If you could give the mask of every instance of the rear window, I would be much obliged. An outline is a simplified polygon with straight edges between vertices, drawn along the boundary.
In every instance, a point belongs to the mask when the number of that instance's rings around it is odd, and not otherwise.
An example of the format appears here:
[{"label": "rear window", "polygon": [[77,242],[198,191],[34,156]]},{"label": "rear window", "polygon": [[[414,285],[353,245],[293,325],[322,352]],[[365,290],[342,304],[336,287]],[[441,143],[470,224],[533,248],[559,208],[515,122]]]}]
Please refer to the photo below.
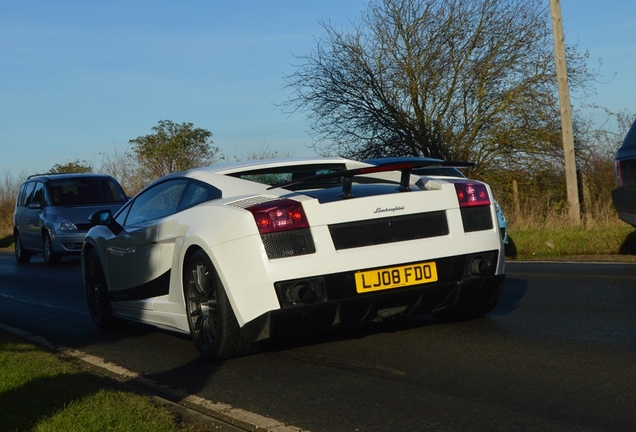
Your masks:
[{"label": "rear window", "polygon": [[[319,175],[328,174],[345,171],[346,167],[344,164],[323,164],[321,165],[308,165],[286,166],[252,170],[231,174],[232,176],[251,181],[268,185],[275,186],[283,184],[292,181],[300,180]],[[341,184],[340,178],[331,178],[322,180],[305,182],[298,185],[289,187],[289,189],[300,190],[298,189],[331,187]]]},{"label": "rear window", "polygon": [[622,148],[635,148],[636,146],[636,122],[634,122],[634,123],[626,136],[624,141],[622,145]]},{"label": "rear window", "polygon": [[52,206],[77,205],[105,204],[126,202],[125,194],[119,185],[111,179],[105,178],[74,178],[66,179],[54,180],[48,183],[48,189]]},{"label": "rear window", "polygon": [[636,164],[636,122],[634,122],[626,136],[621,146],[618,150],[616,154],[616,159],[621,161],[621,170],[624,176],[626,172],[636,168],[636,166],[633,168],[628,167],[629,164],[634,165]]},{"label": "rear window", "polygon": [[465,175],[455,167],[426,167],[422,168],[417,168],[412,170],[412,174],[423,176],[432,176],[455,177],[465,177]]}]

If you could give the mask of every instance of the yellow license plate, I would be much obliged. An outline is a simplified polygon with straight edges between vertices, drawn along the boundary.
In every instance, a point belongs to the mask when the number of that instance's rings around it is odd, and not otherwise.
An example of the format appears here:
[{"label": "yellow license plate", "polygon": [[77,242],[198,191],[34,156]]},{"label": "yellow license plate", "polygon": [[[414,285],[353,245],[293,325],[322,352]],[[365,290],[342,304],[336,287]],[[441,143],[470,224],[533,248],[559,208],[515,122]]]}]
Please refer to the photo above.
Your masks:
[{"label": "yellow license plate", "polygon": [[357,292],[361,293],[402,287],[438,281],[438,279],[435,261],[394,267],[359,272],[355,274],[355,279]]}]

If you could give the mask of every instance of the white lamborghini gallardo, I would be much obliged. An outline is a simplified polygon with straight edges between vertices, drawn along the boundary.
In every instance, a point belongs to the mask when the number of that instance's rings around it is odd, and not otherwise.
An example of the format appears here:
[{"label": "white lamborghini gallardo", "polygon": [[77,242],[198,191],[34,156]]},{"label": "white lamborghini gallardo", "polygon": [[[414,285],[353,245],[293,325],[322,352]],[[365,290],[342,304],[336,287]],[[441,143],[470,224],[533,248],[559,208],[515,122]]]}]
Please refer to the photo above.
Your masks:
[{"label": "white lamborghini gallardo", "polygon": [[441,318],[476,317],[489,313],[501,298],[504,282],[504,257],[492,192],[487,184],[468,179],[416,176],[410,171],[427,166],[463,166],[468,165],[423,158],[391,158],[362,162],[339,158],[297,158],[214,166],[169,175],[151,183],[113,216],[107,209],[91,215],[92,229],[87,233],[82,252],[82,269],[89,309],[95,323],[104,328],[120,317],[190,334],[199,353],[206,358],[226,358],[248,354],[259,341],[414,313],[430,313]]}]

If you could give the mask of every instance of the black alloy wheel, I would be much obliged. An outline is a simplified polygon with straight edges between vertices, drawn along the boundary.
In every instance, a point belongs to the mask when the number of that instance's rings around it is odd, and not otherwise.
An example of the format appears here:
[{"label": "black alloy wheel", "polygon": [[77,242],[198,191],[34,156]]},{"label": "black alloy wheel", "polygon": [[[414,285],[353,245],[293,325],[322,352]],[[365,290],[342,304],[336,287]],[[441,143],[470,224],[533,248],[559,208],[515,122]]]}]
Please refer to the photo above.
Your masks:
[{"label": "black alloy wheel", "polygon": [[90,248],[86,253],[84,263],[84,281],[88,306],[91,317],[96,325],[101,328],[107,328],[111,327],[114,321],[111,310],[107,285],[102,266],[96,251]]},{"label": "black alloy wheel", "polygon": [[204,252],[198,251],[192,255],[188,263],[184,277],[186,310],[189,327],[192,339],[201,356],[207,359],[223,359],[248,354],[251,350],[251,346],[241,338],[241,331],[222,283],[209,258]]}]

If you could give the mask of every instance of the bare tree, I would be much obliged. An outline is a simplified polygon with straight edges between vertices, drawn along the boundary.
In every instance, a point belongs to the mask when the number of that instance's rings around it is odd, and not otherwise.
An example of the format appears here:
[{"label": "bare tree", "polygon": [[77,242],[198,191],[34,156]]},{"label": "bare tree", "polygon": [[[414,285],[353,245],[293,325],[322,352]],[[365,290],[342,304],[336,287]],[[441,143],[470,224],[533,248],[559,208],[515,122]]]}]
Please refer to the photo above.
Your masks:
[{"label": "bare tree", "polygon": [[282,150],[278,150],[267,145],[269,144],[263,143],[257,148],[253,149],[249,149],[240,153],[233,155],[233,159],[237,162],[241,161],[258,160],[268,159],[285,158],[292,158],[296,156],[296,153],[295,149]]},{"label": "bare tree", "polygon": [[[15,208],[16,197],[17,197],[21,181],[19,180],[27,177],[26,172],[21,172],[15,177],[10,175],[10,173],[5,173],[1,183],[0,184],[0,245],[3,236],[13,235],[13,215]],[[1,247],[5,247],[8,245],[0,246]]]},{"label": "bare tree", "polygon": [[123,150],[113,147],[112,153],[101,153],[102,158],[100,172],[111,176],[117,179],[120,183],[128,196],[132,196],[141,190],[152,180],[147,177],[143,171],[138,168],[138,164],[130,154]]},{"label": "bare tree", "polygon": [[[293,91],[293,96],[283,104],[283,109],[304,111],[310,120],[315,149],[320,153],[360,158],[402,155],[427,156],[453,160],[473,160],[482,170],[531,155],[561,152],[559,113],[549,17],[541,0],[378,0],[372,2],[350,30],[337,29],[330,23],[322,22],[325,34],[317,39],[317,46],[309,55],[300,57],[301,63],[293,74],[286,77],[286,86]],[[585,66],[585,56],[570,48],[569,65],[573,85],[585,86],[592,77]]]}]

